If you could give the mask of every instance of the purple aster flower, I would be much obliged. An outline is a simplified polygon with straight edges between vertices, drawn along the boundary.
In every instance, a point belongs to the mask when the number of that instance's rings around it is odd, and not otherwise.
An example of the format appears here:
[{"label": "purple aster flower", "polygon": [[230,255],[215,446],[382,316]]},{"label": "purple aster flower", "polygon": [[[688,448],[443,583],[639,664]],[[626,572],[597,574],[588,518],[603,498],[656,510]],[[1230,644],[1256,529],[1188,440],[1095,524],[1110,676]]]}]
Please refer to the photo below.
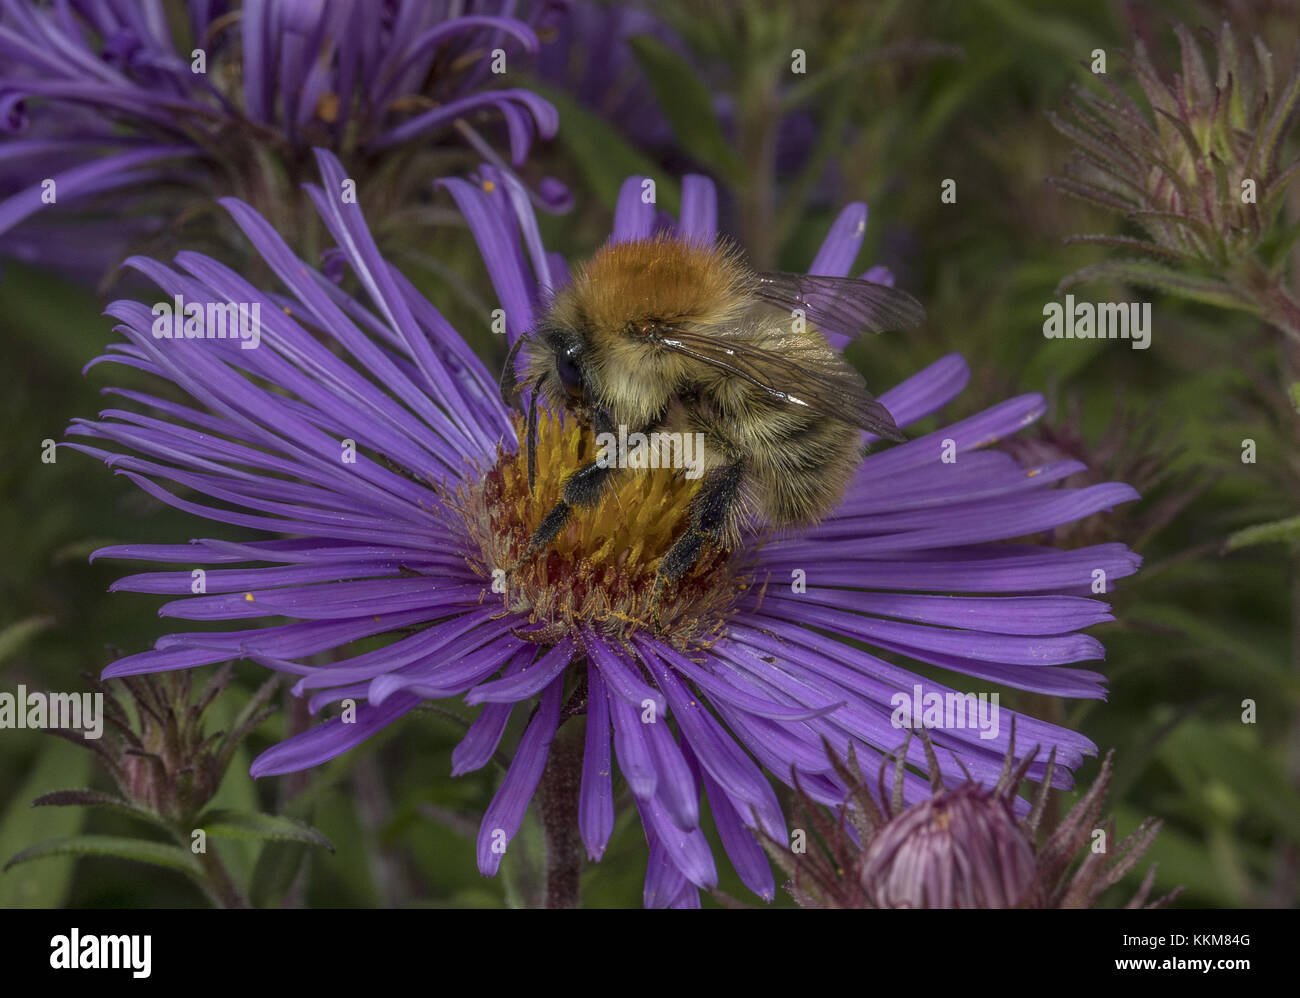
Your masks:
[{"label": "purple aster flower", "polygon": [[[900,742],[893,699],[949,691],[896,661],[902,657],[989,685],[1068,697],[1103,697],[1102,675],[1076,666],[1104,653],[1081,629],[1112,618],[1089,587],[1133,573],[1140,559],[1117,542],[1068,551],[1016,540],[1136,498],[1126,484],[1049,488],[1082,467],[1073,460],[1026,468],[990,445],[1034,422],[1045,410],[1040,395],[1020,396],[867,457],[839,509],[821,525],[707,555],[664,599],[654,627],[639,619],[660,558],[682,526],[691,491],[669,468],[624,476],[593,515],[579,519],[506,587],[494,584],[526,543],[585,447],[580,427],[559,413],[540,420],[536,485],[530,493],[515,417],[497,398],[496,380],[431,304],[379,252],[358,205],[340,202],[341,163],[320,150],[321,184],[306,191],[364,294],[355,298],[297,257],[264,218],[235,198],[221,202],[284,287],[264,292],[212,258],[182,251],[171,266],[138,257],[128,262],[170,296],[194,303],[258,303],[264,321],[258,350],[227,340],[156,339],[148,306],[120,300],[108,308],[126,339],[102,358],[156,374],[193,400],[109,389],[132,404],[71,425],[72,447],[98,457],[163,503],[268,537],[106,547],[95,556],[172,563],[176,569],[128,576],[115,589],[172,596],[159,613],[188,621],[245,621],[237,630],[177,632],[107,668],[105,677],[157,672],[247,658],[290,676],[312,710],[335,715],[260,755],[254,776],[296,772],[340,755],[431,698],[461,697],[483,709],[451,756],[455,774],[479,769],[493,756],[514,710],[532,710],[524,733],[480,828],[478,867],[494,875],[546,771],[551,743],[585,713],[575,824],[592,859],[602,856],[614,824],[614,762],[632,792],[649,844],[645,904],[693,907],[718,874],[701,822],[703,792],[725,850],[744,883],[764,899],[774,896],[774,878],[754,830],[785,841],[786,824],[769,776],[798,783],[816,802],[840,804],[847,788],[823,748],[875,765]],[[514,177],[485,166],[477,181],[445,181],[481,247],[512,341],[533,325],[548,291],[567,281],[567,264],[543,246],[528,198]],[[932,731],[944,782],[996,778],[1007,750],[1055,747],[1051,784],[1063,787],[1093,744],[1081,734],[1020,714],[1015,748],[1007,710],[997,734],[957,728]],[[716,238],[713,184],[687,176],[677,221],[641,202],[641,178],[630,178],[618,203],[611,239],[630,240],[663,229],[697,241]],[[967,365],[948,355],[879,397],[904,428],[939,410],[966,385]],[[861,245],[867,208],[854,204],[834,224],[809,271],[846,276]],[[913,739],[902,799],[911,804],[930,794],[921,746]],[[1047,778],[1043,763],[1032,761],[1029,777]]]},{"label": "purple aster flower", "polygon": [[[367,199],[388,198],[384,214],[410,208],[418,186],[448,169],[447,146],[469,153],[465,168],[482,159],[510,169],[480,128],[504,129],[511,164],[522,165],[535,138],[551,138],[559,122],[553,106],[529,90],[509,85],[515,61],[539,50],[535,24],[546,4],[521,20],[509,0],[478,0],[451,6],[417,0],[385,0],[379,3],[313,0],[189,0],[187,17],[172,18],[161,0],[132,3],[66,2],[44,7],[27,0],[2,0],[0,12],[0,227],[10,257],[67,265],[65,226],[105,220],[123,226],[112,248],[194,209],[195,192],[204,199],[233,194],[252,203],[290,232],[299,181],[310,178],[310,150],[318,146],[336,150]],[[564,208],[569,195],[560,183],[545,178],[532,196],[547,208]],[[165,196],[179,187],[185,196],[179,207]],[[440,152],[442,160],[410,162]]]}]

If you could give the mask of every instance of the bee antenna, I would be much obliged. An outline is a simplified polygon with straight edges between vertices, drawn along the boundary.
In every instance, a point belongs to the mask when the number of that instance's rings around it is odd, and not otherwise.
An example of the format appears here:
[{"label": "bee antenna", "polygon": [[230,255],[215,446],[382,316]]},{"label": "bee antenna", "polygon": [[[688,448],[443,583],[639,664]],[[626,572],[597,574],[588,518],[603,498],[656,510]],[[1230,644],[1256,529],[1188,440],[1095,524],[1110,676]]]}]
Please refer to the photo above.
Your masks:
[{"label": "bee antenna", "polygon": [[499,383],[500,398],[508,408],[519,409],[520,393],[514,367],[516,357],[520,349],[529,338],[527,335],[522,335],[511,345],[504,363]]},{"label": "bee antenna", "polygon": [[527,463],[529,490],[531,495],[534,488],[536,464],[537,428],[537,416],[538,398],[545,375],[538,379],[531,392],[528,410],[528,425],[526,435]]}]

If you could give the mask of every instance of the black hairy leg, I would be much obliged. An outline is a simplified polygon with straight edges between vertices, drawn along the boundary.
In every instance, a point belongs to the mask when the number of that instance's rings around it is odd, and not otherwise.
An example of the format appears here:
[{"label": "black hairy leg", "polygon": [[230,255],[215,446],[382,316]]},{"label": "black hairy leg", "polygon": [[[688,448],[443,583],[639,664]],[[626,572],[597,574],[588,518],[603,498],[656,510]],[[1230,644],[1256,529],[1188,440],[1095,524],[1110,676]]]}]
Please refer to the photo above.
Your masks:
[{"label": "black hairy leg", "polygon": [[667,584],[677,581],[697,562],[703,553],[706,543],[720,543],[741,499],[745,472],[744,463],[738,459],[708,473],[699,491],[691,501],[688,513],[688,527],[661,559],[657,572],[651,598],[651,615],[656,615],[660,595]]},{"label": "black hairy leg", "polygon": [[[611,475],[616,469],[611,461],[603,465],[594,459],[574,470],[564,482],[561,491],[561,498],[546,515],[535,530],[524,553],[516,563],[507,570],[507,576],[551,544],[568,523],[577,509],[593,509],[603,496]],[[582,414],[596,434],[615,433],[615,428],[607,413],[599,409],[590,409]]]}]

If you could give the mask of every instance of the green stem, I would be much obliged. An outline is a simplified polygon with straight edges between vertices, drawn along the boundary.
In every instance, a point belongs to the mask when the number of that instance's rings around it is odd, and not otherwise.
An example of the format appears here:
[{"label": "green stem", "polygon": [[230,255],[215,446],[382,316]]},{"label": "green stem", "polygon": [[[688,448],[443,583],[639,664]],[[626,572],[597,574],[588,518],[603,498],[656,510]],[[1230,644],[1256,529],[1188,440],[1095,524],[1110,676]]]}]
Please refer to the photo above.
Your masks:
[{"label": "green stem", "polygon": [[237,887],[214,849],[208,848],[198,854],[198,859],[203,871],[203,877],[199,882],[215,906],[224,909],[246,909],[251,907]]}]

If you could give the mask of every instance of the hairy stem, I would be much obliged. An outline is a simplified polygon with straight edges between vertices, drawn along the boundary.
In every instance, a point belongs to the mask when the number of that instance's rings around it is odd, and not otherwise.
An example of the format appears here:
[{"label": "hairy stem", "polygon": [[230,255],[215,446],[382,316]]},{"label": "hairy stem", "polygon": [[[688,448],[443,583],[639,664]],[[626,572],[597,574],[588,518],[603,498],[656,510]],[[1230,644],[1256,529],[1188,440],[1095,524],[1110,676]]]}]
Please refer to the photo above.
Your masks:
[{"label": "hairy stem", "polygon": [[1292,346],[1300,342],[1300,305],[1279,281],[1269,291],[1265,299],[1266,307],[1264,317],[1270,324],[1285,334]]},{"label": "hairy stem", "polygon": [[552,745],[541,782],[539,804],[546,849],[546,909],[577,908],[580,903],[580,877],[583,861],[583,850],[578,825],[578,807],[583,761],[584,725],[572,720],[562,726]]}]

